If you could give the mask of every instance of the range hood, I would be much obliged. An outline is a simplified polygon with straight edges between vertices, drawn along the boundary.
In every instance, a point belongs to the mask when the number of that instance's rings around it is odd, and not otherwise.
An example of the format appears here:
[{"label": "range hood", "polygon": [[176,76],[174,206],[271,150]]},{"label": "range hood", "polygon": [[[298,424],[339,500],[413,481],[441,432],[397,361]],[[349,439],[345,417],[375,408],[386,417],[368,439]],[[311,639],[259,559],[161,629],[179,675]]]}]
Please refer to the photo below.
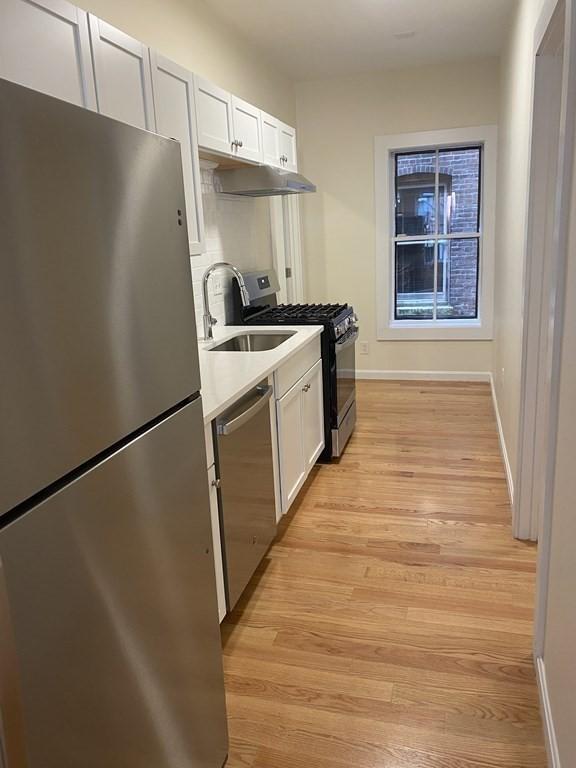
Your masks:
[{"label": "range hood", "polygon": [[214,175],[217,191],[224,193],[252,197],[258,197],[296,194],[316,191],[316,186],[302,175],[263,165],[216,170]]}]

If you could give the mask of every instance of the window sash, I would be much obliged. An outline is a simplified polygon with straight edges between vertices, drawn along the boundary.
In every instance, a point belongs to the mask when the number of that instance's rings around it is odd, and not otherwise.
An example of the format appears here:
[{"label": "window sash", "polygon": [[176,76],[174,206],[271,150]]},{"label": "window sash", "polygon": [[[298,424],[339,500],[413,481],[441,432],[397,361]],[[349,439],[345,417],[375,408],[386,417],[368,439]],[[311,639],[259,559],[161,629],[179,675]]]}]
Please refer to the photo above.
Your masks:
[{"label": "window sash", "polygon": [[[427,324],[461,324],[478,321],[480,311],[479,298],[481,273],[480,264],[482,241],[482,230],[483,146],[475,142],[469,145],[448,146],[408,149],[392,153],[393,193],[391,201],[392,205],[391,218],[394,234],[392,238],[391,259],[393,278],[391,282],[392,294],[393,320],[394,325]],[[476,148],[479,152],[477,217],[478,230],[467,232],[459,232],[449,233],[446,204],[444,210],[443,223],[446,230],[444,234],[439,232],[439,218],[440,210],[439,199],[440,185],[440,152],[451,152],[464,151]],[[398,192],[398,180],[402,178],[398,173],[398,158],[416,154],[433,154],[435,158],[435,179],[434,184],[435,194],[434,233],[418,235],[397,234],[397,219],[396,212]],[[442,292],[438,293],[438,259],[439,241],[477,239],[478,262],[476,276],[476,313],[474,318],[446,318],[438,319],[438,303],[439,295],[445,298],[447,285],[447,274],[446,263],[444,267]],[[396,276],[397,243],[404,245],[415,242],[434,242],[434,262],[433,291],[414,295],[425,301],[429,295],[433,297],[433,307],[432,318],[419,319],[398,317],[399,295]],[[404,188],[417,188],[418,184],[409,184]]]}]

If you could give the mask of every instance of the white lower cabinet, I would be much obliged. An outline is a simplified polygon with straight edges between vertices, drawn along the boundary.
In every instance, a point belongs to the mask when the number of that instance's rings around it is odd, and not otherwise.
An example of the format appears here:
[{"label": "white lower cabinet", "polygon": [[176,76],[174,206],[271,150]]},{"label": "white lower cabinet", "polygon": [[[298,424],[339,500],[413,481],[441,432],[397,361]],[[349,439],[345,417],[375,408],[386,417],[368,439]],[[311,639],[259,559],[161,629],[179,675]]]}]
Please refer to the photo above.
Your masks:
[{"label": "white lower cabinet", "polygon": [[304,395],[302,399],[303,407],[303,436],[305,468],[307,475],[315,463],[325,446],[324,429],[322,367],[321,361],[318,361],[304,378]]},{"label": "white lower cabinet", "polygon": [[324,428],[322,374],[322,365],[319,359],[276,403],[279,466],[282,512],[286,513],[291,505],[324,447]]},{"label": "white lower cabinet", "polygon": [[208,467],[208,481],[210,497],[210,509],[214,560],[217,592],[219,619],[221,623],[226,615],[226,602],[221,541],[221,535],[219,515],[217,486],[215,465]]},{"label": "white lower cabinet", "polygon": [[282,512],[286,512],[296,496],[305,479],[304,444],[302,431],[303,427],[303,394],[300,382],[297,382],[290,391],[277,401],[277,415],[281,490]]}]

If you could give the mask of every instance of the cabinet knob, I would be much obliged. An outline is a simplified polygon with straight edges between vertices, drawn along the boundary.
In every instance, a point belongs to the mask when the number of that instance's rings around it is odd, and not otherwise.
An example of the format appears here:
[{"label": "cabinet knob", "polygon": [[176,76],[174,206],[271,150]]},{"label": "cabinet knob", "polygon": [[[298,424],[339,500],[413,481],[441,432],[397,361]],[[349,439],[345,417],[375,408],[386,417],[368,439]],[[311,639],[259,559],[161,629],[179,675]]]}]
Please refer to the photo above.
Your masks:
[{"label": "cabinet knob", "polygon": [[213,479],[211,482],[211,486],[217,488],[218,490],[221,486],[221,481],[218,477],[217,479]]}]

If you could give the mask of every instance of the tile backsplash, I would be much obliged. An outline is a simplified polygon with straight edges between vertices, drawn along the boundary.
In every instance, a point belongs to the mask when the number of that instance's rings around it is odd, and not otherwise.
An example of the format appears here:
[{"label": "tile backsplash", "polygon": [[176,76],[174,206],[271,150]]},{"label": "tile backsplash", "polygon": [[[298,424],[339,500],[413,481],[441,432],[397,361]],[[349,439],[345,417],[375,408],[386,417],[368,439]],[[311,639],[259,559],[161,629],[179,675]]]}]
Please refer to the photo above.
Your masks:
[{"label": "tile backsplash", "polygon": [[[201,160],[201,182],[205,228],[206,248],[203,254],[191,257],[192,278],[198,336],[202,336],[202,277],[207,267],[216,262],[227,261],[246,271],[272,266],[272,249],[269,202],[267,198],[251,198],[217,194],[214,185],[214,165]],[[209,286],[210,311],[221,326],[230,317],[231,285],[233,279],[228,272],[218,271],[211,276]]]}]

